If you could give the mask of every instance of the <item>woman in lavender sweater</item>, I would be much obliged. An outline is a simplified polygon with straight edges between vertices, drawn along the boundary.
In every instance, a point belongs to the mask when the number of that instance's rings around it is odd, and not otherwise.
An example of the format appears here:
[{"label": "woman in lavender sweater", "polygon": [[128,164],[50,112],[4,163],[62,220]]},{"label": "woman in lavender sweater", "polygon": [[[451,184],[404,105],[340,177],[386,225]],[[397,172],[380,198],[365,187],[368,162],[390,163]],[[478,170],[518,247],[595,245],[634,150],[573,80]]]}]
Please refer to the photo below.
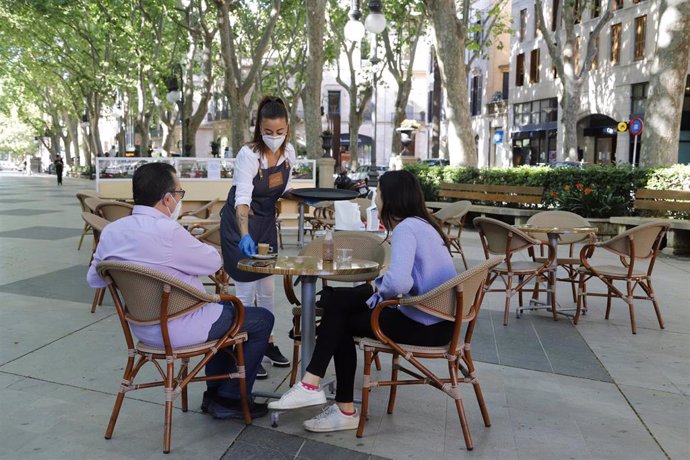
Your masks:
[{"label": "woman in lavender sweater", "polygon": [[[443,231],[426,210],[423,194],[418,179],[408,171],[388,171],[379,180],[377,203],[382,222],[391,236],[391,252],[390,269],[375,281],[376,292],[369,286],[326,290],[320,302],[324,312],[312,358],[302,379],[276,401],[269,403],[269,409],[284,410],[322,404],[326,402],[325,392],[318,387],[331,359],[334,359],[337,381],[336,404],[329,406],[318,415],[304,422],[305,430],[317,432],[328,432],[358,428],[359,415],[353,403],[354,381],[358,354],[352,336],[375,337],[370,324],[371,312],[380,301],[400,296],[416,296],[427,292],[455,276],[456,272]],[[401,307],[397,309],[383,309],[380,319],[381,328],[386,335],[396,342],[425,346],[439,346],[447,344],[451,339],[454,323],[442,320],[412,307]]]}]

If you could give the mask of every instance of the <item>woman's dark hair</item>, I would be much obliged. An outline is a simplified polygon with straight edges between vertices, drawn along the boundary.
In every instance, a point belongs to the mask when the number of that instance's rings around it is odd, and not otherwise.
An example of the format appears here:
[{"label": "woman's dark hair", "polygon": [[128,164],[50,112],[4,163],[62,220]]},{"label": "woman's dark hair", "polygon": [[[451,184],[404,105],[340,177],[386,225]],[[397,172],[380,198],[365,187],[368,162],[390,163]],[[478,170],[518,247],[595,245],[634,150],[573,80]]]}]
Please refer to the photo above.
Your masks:
[{"label": "woman's dark hair", "polygon": [[132,181],[134,204],[153,207],[157,202],[161,200],[166,193],[175,191],[174,175],[176,175],[176,171],[174,167],[167,163],[158,162],[144,164],[135,170]]},{"label": "woman's dark hair", "polygon": [[429,213],[426,207],[423,193],[419,181],[411,172],[403,170],[385,172],[379,179],[379,189],[382,195],[383,208],[379,210],[380,219],[389,233],[395,224],[409,217],[416,217],[427,221],[440,235],[445,245],[449,248],[449,240],[436,220]]},{"label": "woman's dark hair", "polygon": [[[265,119],[285,119],[289,125],[288,111],[284,102],[280,97],[269,96],[265,96],[259,103],[257,111],[257,118],[255,124],[254,135],[252,141],[249,145],[256,152],[263,154],[267,147],[262,138],[261,127],[262,121]],[[285,143],[281,148],[281,153],[282,155]]]}]

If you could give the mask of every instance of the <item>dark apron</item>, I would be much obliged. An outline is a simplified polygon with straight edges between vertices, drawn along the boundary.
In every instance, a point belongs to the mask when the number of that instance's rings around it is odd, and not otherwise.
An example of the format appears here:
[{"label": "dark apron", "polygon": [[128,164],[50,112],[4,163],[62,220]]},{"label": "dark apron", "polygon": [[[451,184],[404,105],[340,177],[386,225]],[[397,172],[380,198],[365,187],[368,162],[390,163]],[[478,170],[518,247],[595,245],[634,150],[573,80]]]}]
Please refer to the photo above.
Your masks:
[{"label": "dark apron", "polygon": [[[253,180],[253,189],[250,207],[251,211],[248,217],[248,223],[249,233],[255,243],[268,243],[276,252],[277,248],[276,212],[275,206],[278,199],[284,193],[291,170],[286,159],[285,163],[264,169],[259,166],[260,170]],[[221,212],[221,235],[222,251],[225,271],[235,280],[241,282],[249,282],[254,281],[271,275],[247,272],[237,268],[237,262],[248,257],[238,248],[241,235],[237,221],[235,207],[236,188],[234,185],[229,192],[227,200]],[[277,174],[282,180],[271,188],[269,183],[271,176]],[[273,176],[273,183],[277,182],[277,176]]]}]

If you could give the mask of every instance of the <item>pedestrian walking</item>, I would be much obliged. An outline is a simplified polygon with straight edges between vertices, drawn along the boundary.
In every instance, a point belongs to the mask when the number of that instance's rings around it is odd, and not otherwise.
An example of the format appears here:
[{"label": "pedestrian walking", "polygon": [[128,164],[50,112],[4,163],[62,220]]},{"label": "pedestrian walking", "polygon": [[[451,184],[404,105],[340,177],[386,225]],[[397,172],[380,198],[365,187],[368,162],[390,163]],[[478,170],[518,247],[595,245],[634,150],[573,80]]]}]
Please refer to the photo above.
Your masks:
[{"label": "pedestrian walking", "polygon": [[57,183],[59,186],[63,185],[62,180],[63,171],[64,165],[63,161],[60,155],[57,155],[55,160],[54,163],[55,170],[57,177]]}]

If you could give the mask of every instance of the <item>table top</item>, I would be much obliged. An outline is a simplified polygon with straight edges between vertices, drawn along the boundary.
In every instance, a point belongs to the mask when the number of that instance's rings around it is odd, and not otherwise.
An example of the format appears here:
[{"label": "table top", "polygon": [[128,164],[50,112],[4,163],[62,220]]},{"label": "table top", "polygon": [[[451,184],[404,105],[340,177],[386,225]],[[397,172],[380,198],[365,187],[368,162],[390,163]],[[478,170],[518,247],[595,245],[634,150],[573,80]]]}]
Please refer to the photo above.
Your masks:
[{"label": "table top", "polygon": [[352,259],[352,263],[340,264],[330,261],[324,261],[320,258],[307,256],[282,256],[272,260],[243,259],[239,261],[237,267],[242,270],[256,273],[290,275],[319,276],[327,276],[350,275],[367,273],[379,270],[379,264],[373,261],[361,259]]},{"label": "table top", "polygon": [[563,234],[574,234],[593,233],[597,233],[598,229],[597,227],[565,227],[567,226],[559,227],[544,226],[522,225],[514,226],[523,232],[530,233]]},{"label": "table top", "polygon": [[356,198],[359,194],[359,192],[352,190],[328,188],[300,188],[298,189],[292,189],[291,193],[296,197],[306,200],[315,201],[331,201],[348,200]]}]

